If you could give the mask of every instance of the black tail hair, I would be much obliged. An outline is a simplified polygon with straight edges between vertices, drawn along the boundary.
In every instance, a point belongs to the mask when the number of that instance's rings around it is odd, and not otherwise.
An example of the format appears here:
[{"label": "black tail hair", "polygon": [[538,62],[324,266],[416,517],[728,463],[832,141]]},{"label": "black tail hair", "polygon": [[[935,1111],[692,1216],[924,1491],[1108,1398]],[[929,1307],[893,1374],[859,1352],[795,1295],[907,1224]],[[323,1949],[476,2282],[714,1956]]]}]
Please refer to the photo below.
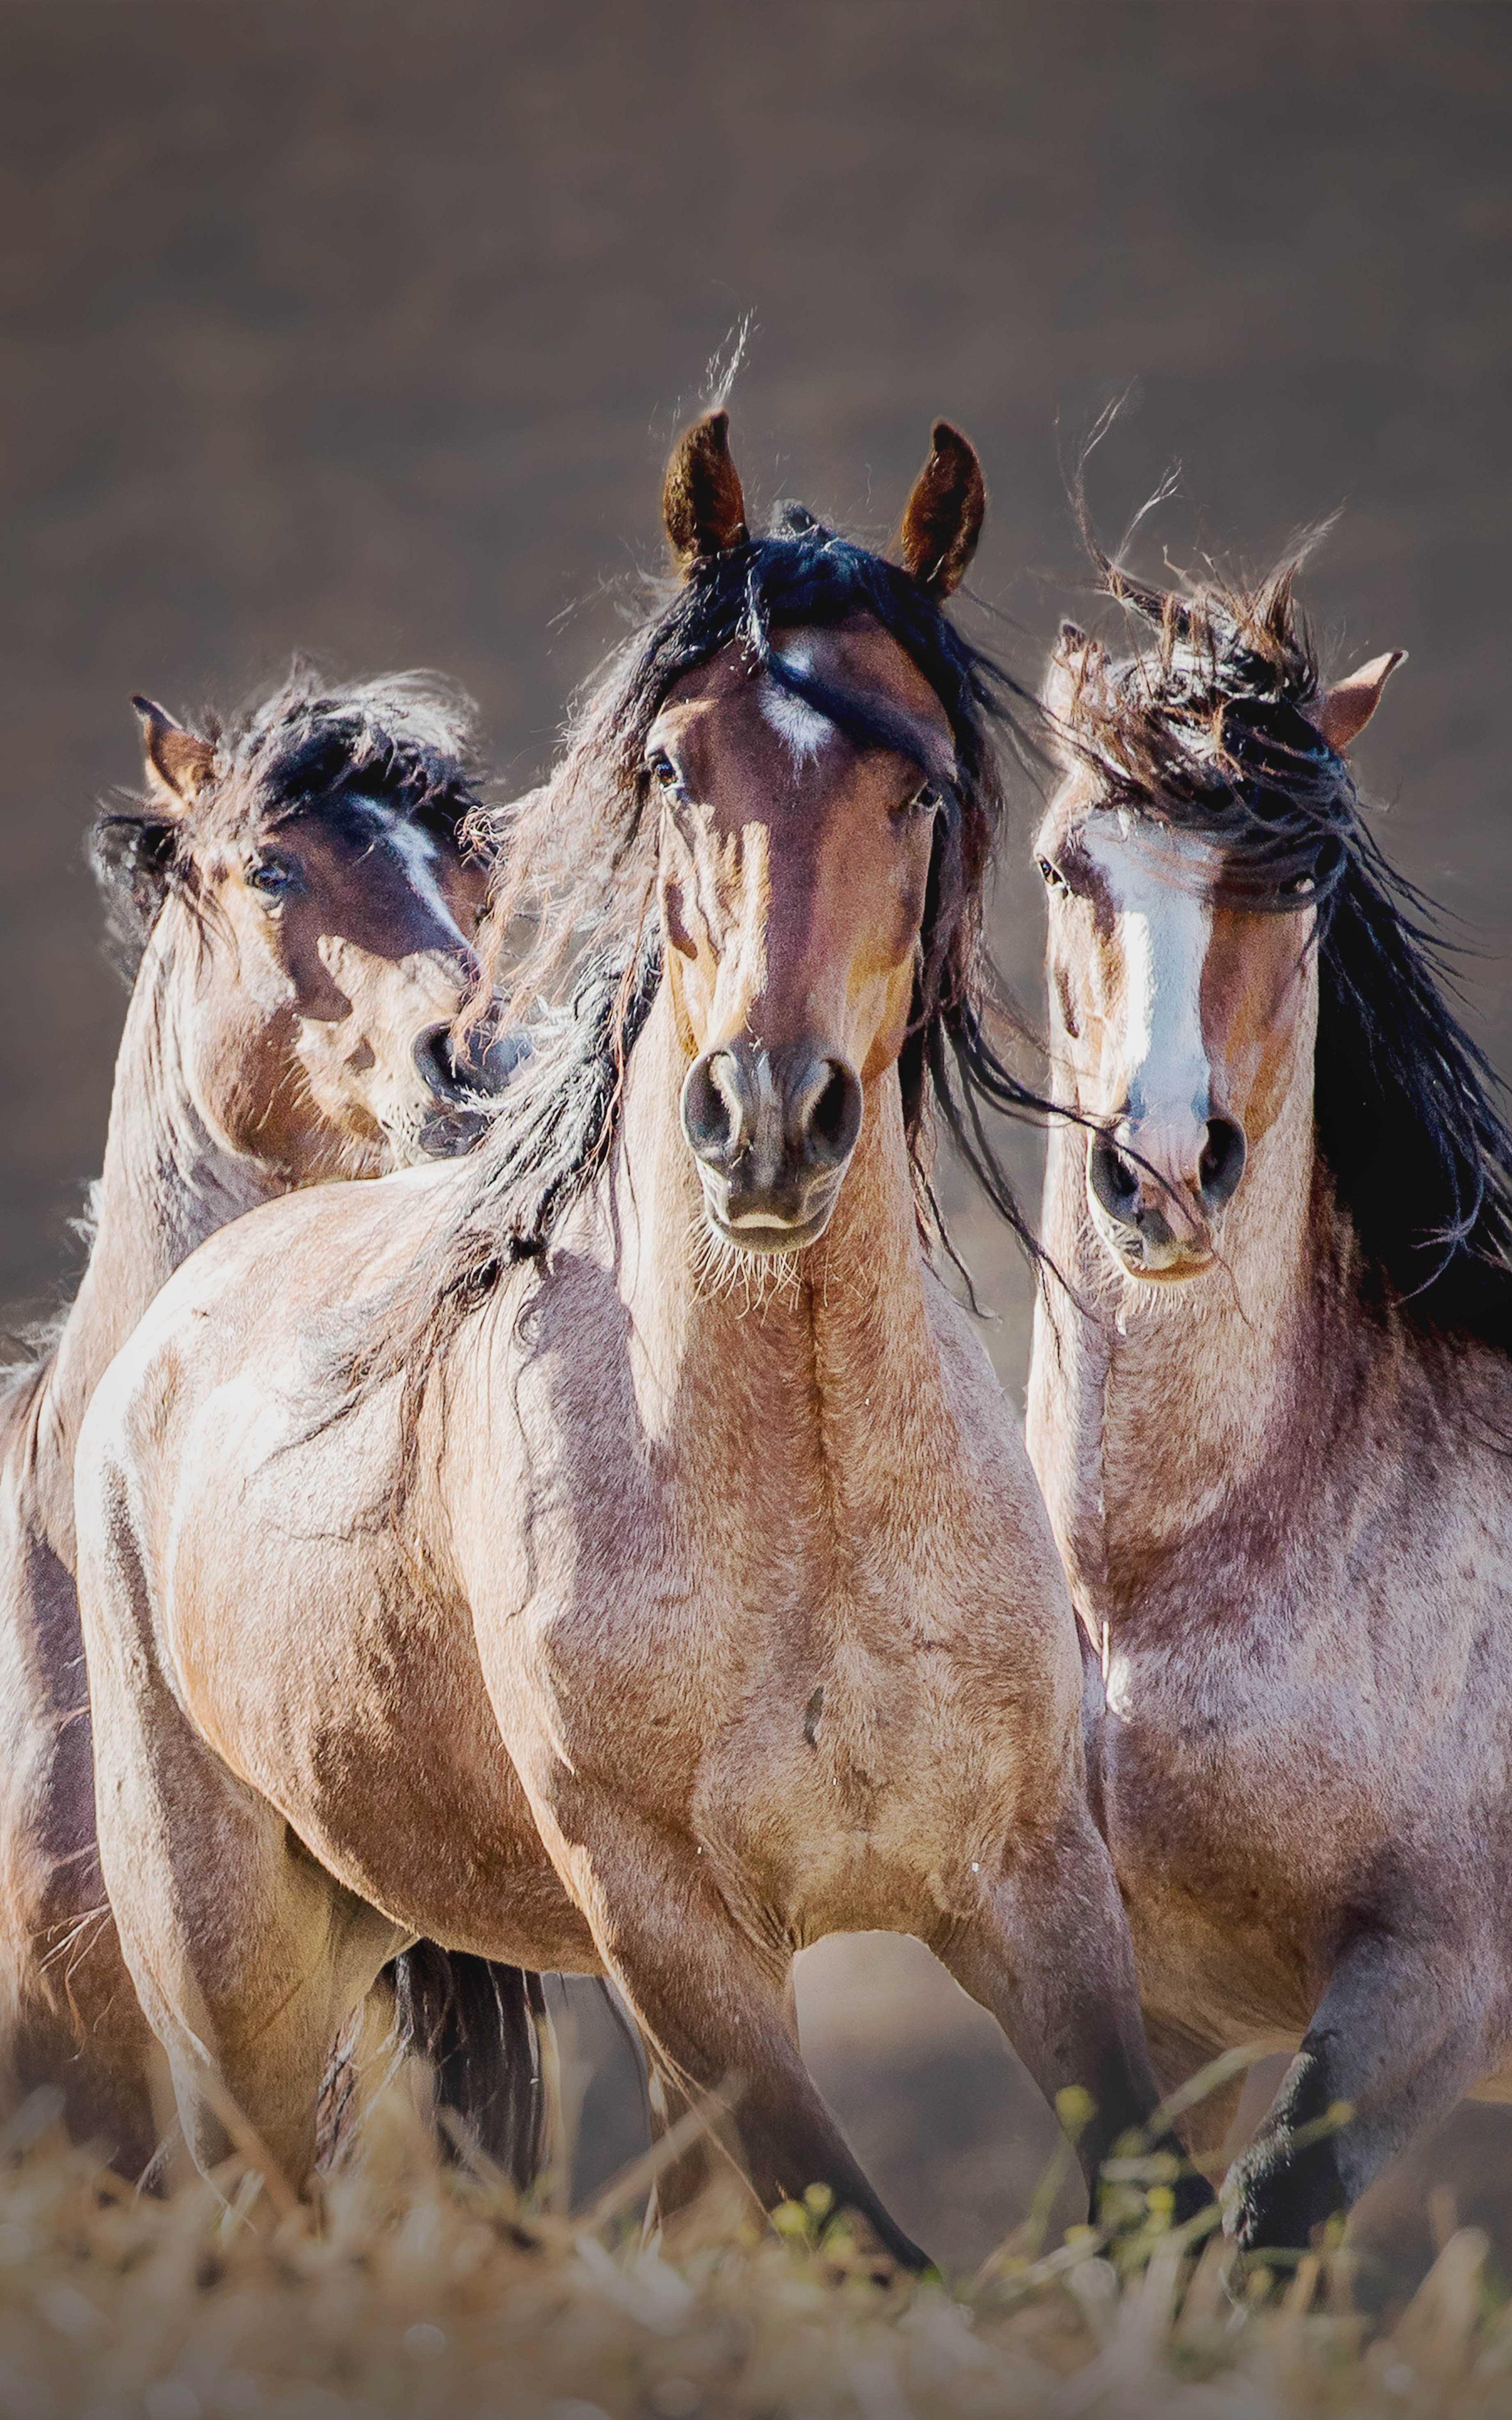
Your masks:
[{"label": "black tail hair", "polygon": [[540,1976],[469,1954],[450,1952],[424,1939],[392,1962],[399,2040],[434,2063],[438,2109],[452,2112],[482,2152],[523,2192],[536,2180],[547,2160],[550,2127],[542,2044],[548,2020]]}]

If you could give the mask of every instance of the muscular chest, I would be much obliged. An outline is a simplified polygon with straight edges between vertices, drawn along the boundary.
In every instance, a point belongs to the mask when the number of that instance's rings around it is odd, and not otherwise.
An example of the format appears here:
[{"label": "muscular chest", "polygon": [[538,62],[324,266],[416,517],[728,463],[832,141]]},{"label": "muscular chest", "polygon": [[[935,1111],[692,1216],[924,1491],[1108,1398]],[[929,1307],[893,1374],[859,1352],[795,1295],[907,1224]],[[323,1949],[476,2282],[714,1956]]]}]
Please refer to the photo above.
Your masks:
[{"label": "muscular chest", "polygon": [[778,1428],[696,1402],[660,1430],[647,1421],[634,1388],[600,1356],[596,1397],[578,1419],[580,1356],[564,1365],[555,1393],[522,1397],[522,1484],[529,1468],[535,1507],[530,1558],[514,1565],[515,1610],[479,1628],[506,1738],[546,1792],[559,1772],[653,1808],[659,1823],[692,1833],[763,1928],[791,1938],[895,1917],[902,1894],[926,1931],[960,1899],[959,1877],[1006,1835],[1045,1707],[1044,1643],[1003,1578],[1004,1559],[943,1495],[938,1504],[900,1464],[890,1518],[875,1484],[862,1502],[835,1473],[800,1391],[795,1416]]},{"label": "muscular chest", "polygon": [[1478,1721],[1456,1659],[1403,1623],[1380,1589],[1350,1594],[1346,1575],[1317,1556],[1312,1591],[1257,1603],[1151,1598],[1113,1635],[1102,1742],[1108,1829],[1148,1995],[1190,2021],[1200,2005],[1215,2039],[1304,2023],[1333,1954],[1344,1911],[1369,1903],[1387,1877],[1411,1869],[1444,1832],[1469,1823],[1482,1758]]},{"label": "muscular chest", "polygon": [[689,1536],[671,1507],[648,1499],[634,1562],[606,1564],[596,1542],[565,1536],[501,1659],[497,1689],[506,1730],[528,1763],[563,1766],[689,1830],[796,1934],[865,1920],[885,1893],[894,1908],[901,1878],[937,1902],[980,1839],[1005,1834],[1021,1770],[1008,1656],[998,1694],[958,1654],[959,1635],[972,1609],[952,1566],[941,1558],[877,1552],[863,1571],[815,1526],[790,1523],[770,1537]]}]

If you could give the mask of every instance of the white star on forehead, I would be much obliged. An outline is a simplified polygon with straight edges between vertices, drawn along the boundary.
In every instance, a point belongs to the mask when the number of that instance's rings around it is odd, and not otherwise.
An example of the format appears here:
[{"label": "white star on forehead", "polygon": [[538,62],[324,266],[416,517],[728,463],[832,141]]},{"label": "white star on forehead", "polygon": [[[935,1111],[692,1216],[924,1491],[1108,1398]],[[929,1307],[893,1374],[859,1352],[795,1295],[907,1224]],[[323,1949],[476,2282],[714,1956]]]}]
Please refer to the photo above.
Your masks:
[{"label": "white star on forehead", "polygon": [[[816,756],[834,735],[834,725],[825,714],[766,675],[761,682],[759,704],[762,716],[785,742],[798,768]],[[779,660],[801,675],[812,676],[814,668],[808,649],[795,646],[781,654]]]}]

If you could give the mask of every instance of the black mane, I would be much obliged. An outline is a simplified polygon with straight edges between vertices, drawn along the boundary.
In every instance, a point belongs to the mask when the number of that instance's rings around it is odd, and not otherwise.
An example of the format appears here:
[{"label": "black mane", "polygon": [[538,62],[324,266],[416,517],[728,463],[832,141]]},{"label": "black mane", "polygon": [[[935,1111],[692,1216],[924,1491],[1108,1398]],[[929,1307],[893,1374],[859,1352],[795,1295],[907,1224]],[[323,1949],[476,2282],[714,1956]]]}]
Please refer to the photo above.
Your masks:
[{"label": "black mane", "polygon": [[474,1181],[455,1226],[347,1356],[347,1377],[358,1391],[401,1371],[415,1395],[438,1349],[511,1265],[545,1252],[561,1219],[601,1165],[618,1120],[624,1071],[661,980],[653,913],[656,827],[644,759],[645,739],[667,694],[684,675],[733,645],[864,747],[909,747],[883,711],[830,689],[782,657],[781,632],[870,614],[891,635],[931,684],[951,722],[957,769],[937,814],[908,1038],[899,1060],[904,1118],[924,1214],[939,1227],[921,1146],[931,1109],[947,1129],[987,1195],[1032,1257],[1037,1250],[986,1126],[987,1109],[1039,1114],[1046,1108],[1000,1061],[983,1029],[987,977],[981,944],[983,892],[1004,809],[994,733],[1022,745],[1011,705],[1022,693],[996,664],[964,639],[911,574],[821,526],[801,505],[782,506],[773,534],[703,560],[620,651],[580,704],[551,781],[491,819],[490,841],[504,876],[494,911],[496,930],[533,911],[541,931],[518,988],[528,997],[545,969],[577,958],[573,1004],[546,1021],[528,1072],[511,1087],[509,1110],[476,1151]]},{"label": "black mane", "polygon": [[1064,718],[1070,738],[1108,796],[1139,814],[1197,830],[1225,847],[1229,890],[1249,907],[1279,912],[1318,906],[1320,1003],[1314,1087],[1318,1147],[1359,1246],[1366,1293],[1434,1333],[1468,1335],[1512,1352],[1512,1144],[1500,1080],[1444,998],[1451,956],[1432,902],[1388,861],[1364,816],[1349,762],[1325,742],[1315,720],[1323,688],[1315,645],[1294,605],[1292,566],[1252,593],[1207,585],[1180,594],[1147,587],[1104,563],[1103,583],[1135,625],[1135,654],[1117,666],[1086,646]]},{"label": "black mane", "polygon": [[90,836],[89,860],[106,904],[108,930],[128,975],[132,974],[169,892],[196,898],[195,839],[246,837],[312,810],[338,815],[358,796],[396,808],[418,824],[454,836],[480,806],[471,703],[437,675],[406,672],[354,685],[325,686],[313,667],[298,660],[280,688],[227,722],[208,716],[201,733],[216,749],[216,773],[207,793],[186,814],[149,791],[100,809]]}]

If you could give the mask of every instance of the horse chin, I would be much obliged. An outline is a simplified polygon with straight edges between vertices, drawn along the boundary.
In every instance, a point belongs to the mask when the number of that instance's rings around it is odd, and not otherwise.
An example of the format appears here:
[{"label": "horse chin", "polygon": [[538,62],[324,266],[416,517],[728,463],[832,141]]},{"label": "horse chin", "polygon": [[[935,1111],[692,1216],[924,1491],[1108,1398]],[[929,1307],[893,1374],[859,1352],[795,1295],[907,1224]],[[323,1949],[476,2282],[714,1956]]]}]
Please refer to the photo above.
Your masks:
[{"label": "horse chin", "polygon": [[1122,1275],[1147,1286],[1178,1287],[1211,1272],[1219,1263],[1212,1237],[1207,1233],[1154,1244],[1115,1230],[1094,1205],[1093,1223],[1105,1250]]}]

